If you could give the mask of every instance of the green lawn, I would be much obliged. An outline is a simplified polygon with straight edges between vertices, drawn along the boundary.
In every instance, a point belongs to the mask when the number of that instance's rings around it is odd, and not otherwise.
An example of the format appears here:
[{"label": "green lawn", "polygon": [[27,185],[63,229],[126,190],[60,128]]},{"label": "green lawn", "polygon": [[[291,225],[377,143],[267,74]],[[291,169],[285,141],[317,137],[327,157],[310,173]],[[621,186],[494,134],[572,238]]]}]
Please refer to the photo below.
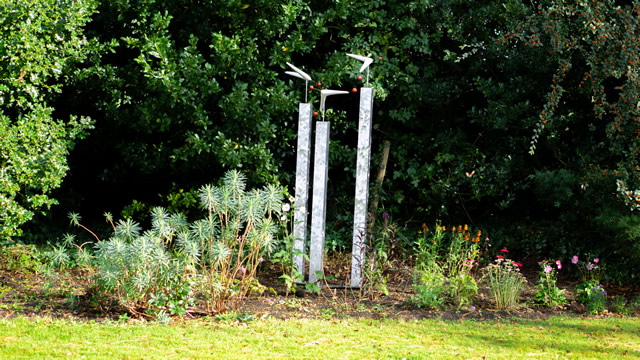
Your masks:
[{"label": "green lawn", "polygon": [[483,359],[517,358],[536,359],[627,359],[640,358],[640,321],[636,318],[615,318],[597,319],[557,317],[546,320],[449,321],[435,320],[408,321],[342,320],[280,320],[272,319],[258,320],[245,324],[234,324],[200,320],[171,325],[70,322],[43,318],[35,320],[20,318],[0,321],[0,358],[137,359],[239,359],[272,358],[345,359],[403,358],[412,359]]}]

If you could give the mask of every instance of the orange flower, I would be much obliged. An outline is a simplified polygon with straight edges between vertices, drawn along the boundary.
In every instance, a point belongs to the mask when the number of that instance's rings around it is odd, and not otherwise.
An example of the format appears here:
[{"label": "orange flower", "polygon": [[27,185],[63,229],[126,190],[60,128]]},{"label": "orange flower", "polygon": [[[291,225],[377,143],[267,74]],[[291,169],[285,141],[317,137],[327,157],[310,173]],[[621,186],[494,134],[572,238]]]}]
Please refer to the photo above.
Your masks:
[{"label": "orange flower", "polygon": [[423,223],[422,226],[423,229],[426,229],[427,227],[425,223]]},{"label": "orange flower", "polygon": [[444,226],[442,226],[442,231],[446,231],[446,227]]},{"label": "orange flower", "polygon": [[464,226],[464,231],[467,231],[468,230],[468,226],[466,223]]}]

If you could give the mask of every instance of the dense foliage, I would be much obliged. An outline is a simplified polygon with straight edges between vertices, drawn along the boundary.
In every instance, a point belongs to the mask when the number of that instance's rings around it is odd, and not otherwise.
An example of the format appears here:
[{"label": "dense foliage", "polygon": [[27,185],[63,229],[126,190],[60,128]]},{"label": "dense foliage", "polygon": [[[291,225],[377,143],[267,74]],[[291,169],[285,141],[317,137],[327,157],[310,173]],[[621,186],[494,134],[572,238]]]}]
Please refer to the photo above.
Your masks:
[{"label": "dense foliage", "polygon": [[57,115],[52,105],[67,80],[67,72],[85,58],[86,39],[82,36],[82,27],[90,20],[96,5],[93,1],[50,0],[40,1],[8,0],[3,3],[0,13],[0,149],[0,245],[21,233],[21,225],[30,220],[36,212],[45,210],[58,201],[50,196],[52,189],[59,187],[68,169],[67,158],[75,140],[90,126],[89,120],[64,111]]},{"label": "dense foliage", "polygon": [[[302,83],[284,75],[286,60],[304,69],[325,88],[348,89],[361,86],[357,79],[359,63],[343,55],[347,52],[373,56],[370,84],[375,89],[374,144],[391,140],[390,166],[381,194],[381,207],[410,226],[441,219],[445,224],[469,223],[486,231],[493,243],[540,258],[596,251],[604,257],[620,255],[620,248],[628,249],[624,271],[637,272],[640,253],[638,206],[640,183],[638,167],[638,0],[623,4],[610,1],[461,1],[449,0],[390,2],[382,1],[257,1],[123,0],[102,2],[84,32],[92,45],[85,48],[83,66],[64,69],[65,91],[55,101],[56,114],[84,114],[96,120],[96,129],[71,155],[72,173],[58,197],[64,206],[87,213],[96,208],[96,215],[106,209],[140,217],[158,204],[193,216],[201,184],[231,168],[243,168],[252,184],[265,181],[293,187],[296,105],[301,99]],[[349,247],[356,146],[357,93],[329,102],[332,127],[328,245],[338,249]],[[318,94],[312,90],[310,100],[317,107]]]}]

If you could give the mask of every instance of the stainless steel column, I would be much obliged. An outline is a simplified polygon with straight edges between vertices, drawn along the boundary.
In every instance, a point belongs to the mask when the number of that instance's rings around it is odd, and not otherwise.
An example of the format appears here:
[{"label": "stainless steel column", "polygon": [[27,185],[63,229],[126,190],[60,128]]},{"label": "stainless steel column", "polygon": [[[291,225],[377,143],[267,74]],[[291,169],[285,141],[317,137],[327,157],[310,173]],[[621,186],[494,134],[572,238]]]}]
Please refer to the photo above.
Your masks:
[{"label": "stainless steel column", "polygon": [[362,268],[365,263],[368,215],[369,180],[370,172],[371,140],[373,102],[373,88],[362,88],[360,95],[358,145],[356,172],[356,183],[353,232],[352,251],[351,288],[358,288],[361,286]]},{"label": "stainless steel column", "polygon": [[301,277],[300,281],[304,281],[305,269],[305,260],[304,256],[307,238],[307,229],[309,186],[312,121],[312,105],[308,103],[299,103],[299,110],[296,173],[294,213],[293,235],[294,241],[294,249],[293,260],[294,268]]},{"label": "stainless steel column", "polygon": [[323,263],[325,239],[326,205],[328,173],[330,122],[323,122],[316,122],[316,133],[314,161],[313,190],[311,221],[311,243],[310,254],[309,283],[316,283],[318,279],[316,272],[323,272]]}]

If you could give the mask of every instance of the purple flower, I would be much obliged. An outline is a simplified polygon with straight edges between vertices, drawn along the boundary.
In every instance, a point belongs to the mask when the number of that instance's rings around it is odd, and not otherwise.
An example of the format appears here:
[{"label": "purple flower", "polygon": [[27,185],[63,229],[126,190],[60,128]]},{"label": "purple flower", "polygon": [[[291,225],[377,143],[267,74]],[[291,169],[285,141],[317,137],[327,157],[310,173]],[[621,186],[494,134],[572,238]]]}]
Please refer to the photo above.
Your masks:
[{"label": "purple flower", "polygon": [[571,260],[572,264],[574,264],[574,265],[578,263],[579,259],[578,256],[573,256]]},{"label": "purple flower", "polygon": [[388,212],[384,212],[382,216],[383,216],[384,219],[386,219],[390,218],[390,216]]},{"label": "purple flower", "polygon": [[544,270],[544,272],[548,274],[549,273],[552,271],[552,267],[549,265],[545,265]]},{"label": "purple flower", "polygon": [[590,261],[586,267],[587,270],[590,271],[594,269],[594,266]]}]

